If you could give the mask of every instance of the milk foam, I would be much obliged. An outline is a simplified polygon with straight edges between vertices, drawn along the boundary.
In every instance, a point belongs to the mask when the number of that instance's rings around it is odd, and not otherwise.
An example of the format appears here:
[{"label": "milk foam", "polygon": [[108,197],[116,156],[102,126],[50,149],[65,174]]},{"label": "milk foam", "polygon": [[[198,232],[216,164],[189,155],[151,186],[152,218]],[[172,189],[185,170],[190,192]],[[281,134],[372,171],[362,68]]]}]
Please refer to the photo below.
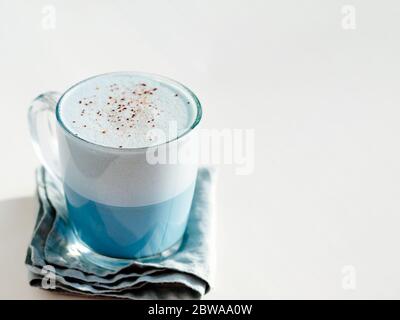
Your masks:
[{"label": "milk foam", "polygon": [[64,126],[73,134],[87,141],[104,146],[119,148],[138,148],[156,145],[173,139],[185,132],[193,123],[197,115],[196,102],[188,90],[177,84],[155,76],[132,73],[113,73],[95,77],[85,81],[69,90],[62,99],[59,108],[59,115]]}]

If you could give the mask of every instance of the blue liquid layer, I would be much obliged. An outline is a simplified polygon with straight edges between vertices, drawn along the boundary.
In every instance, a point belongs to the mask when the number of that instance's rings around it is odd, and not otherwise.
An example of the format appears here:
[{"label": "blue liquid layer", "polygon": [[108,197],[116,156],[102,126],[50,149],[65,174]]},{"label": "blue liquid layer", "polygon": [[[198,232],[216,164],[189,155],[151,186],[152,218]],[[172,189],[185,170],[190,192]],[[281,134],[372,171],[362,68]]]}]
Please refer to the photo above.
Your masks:
[{"label": "blue liquid layer", "polygon": [[68,185],[64,185],[69,218],[77,234],[82,241],[95,251],[103,255],[119,258],[142,258],[156,255],[170,248],[181,239],[186,228],[194,191],[194,184],[175,197],[163,202],[146,206],[134,207],[124,207],[105,205],[86,198],[72,190]]}]

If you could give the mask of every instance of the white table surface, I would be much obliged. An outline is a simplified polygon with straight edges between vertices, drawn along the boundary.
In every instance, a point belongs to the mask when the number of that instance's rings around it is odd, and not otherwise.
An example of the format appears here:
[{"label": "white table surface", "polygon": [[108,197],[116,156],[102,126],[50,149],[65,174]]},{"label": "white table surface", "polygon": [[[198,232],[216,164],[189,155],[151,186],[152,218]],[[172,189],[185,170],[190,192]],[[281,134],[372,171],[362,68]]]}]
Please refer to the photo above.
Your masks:
[{"label": "white table surface", "polygon": [[[269,299],[292,298],[400,298],[400,149],[399,145],[400,129],[400,68],[399,59],[400,5],[398,1],[242,1],[10,1],[0,1],[0,278],[0,298],[49,299],[65,297],[28,287],[24,258],[35,219],[34,172],[38,162],[31,147],[26,118],[28,104],[37,94],[49,90],[64,90],[73,83],[92,75],[115,70],[139,70],[167,75],[186,84],[198,94],[204,106],[204,128],[256,129],[255,171],[251,175],[237,176],[232,165],[219,165],[217,247],[218,254],[215,286],[207,298],[262,298]],[[342,29],[343,4],[355,5],[356,29]],[[55,26],[44,18],[50,13],[46,5],[51,5],[56,14]],[[342,285],[354,274],[352,286]]]}]

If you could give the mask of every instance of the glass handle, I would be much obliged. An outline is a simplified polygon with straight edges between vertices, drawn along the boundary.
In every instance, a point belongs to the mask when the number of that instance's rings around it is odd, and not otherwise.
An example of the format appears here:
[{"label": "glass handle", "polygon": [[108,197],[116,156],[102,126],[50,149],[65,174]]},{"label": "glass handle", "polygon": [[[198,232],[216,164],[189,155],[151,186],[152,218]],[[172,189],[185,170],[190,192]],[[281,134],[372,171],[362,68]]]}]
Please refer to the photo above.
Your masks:
[{"label": "glass handle", "polygon": [[31,137],[34,149],[40,161],[49,173],[58,180],[61,180],[60,162],[59,161],[58,146],[56,134],[56,118],[55,113],[56,105],[62,94],[55,92],[47,92],[40,95],[35,99],[33,101],[28,112],[28,120]]}]

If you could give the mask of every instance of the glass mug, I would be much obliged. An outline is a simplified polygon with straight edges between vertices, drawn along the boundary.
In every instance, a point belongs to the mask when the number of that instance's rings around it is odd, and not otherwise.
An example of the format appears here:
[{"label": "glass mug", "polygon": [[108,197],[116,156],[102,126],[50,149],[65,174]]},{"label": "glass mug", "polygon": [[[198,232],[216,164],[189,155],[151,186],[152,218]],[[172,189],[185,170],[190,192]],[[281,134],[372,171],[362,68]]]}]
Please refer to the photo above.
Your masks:
[{"label": "glass mug", "polygon": [[[181,84],[165,77],[142,73],[124,72],[101,75],[84,80],[73,86],[63,94],[48,92],[36,97],[29,110],[29,125],[34,148],[41,162],[50,174],[63,184],[67,209],[67,217],[78,238],[87,246],[99,254],[112,257],[134,259],[168,256],[179,248],[185,231],[190,211],[198,169],[196,161],[179,161],[163,163],[153,163],[148,161],[147,154],[191,154],[194,160],[198,151],[197,127],[201,119],[202,112],[200,102],[190,90]],[[68,107],[69,99],[76,89],[81,89],[94,78],[112,76],[116,74],[131,76],[142,76],[172,87],[192,101],[190,105],[195,115],[193,123],[181,134],[174,139],[155,146],[139,148],[121,148],[104,146],[87,141],[73,134],[64,124],[60,112],[60,108]]]}]

